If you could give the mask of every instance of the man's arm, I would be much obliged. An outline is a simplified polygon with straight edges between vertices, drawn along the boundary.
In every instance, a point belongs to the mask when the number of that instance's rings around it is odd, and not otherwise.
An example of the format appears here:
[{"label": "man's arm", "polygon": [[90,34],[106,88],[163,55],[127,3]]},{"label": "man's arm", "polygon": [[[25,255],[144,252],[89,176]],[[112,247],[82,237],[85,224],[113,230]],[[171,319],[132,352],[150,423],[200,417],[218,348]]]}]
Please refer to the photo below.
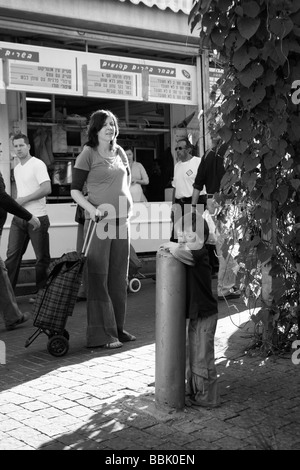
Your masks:
[{"label": "man's arm", "polygon": [[0,172],[0,207],[6,211],[14,215],[27,221],[32,225],[34,230],[40,227],[40,223],[39,219],[35,217],[28,211],[17,203],[5,190],[5,184],[2,176]]},{"label": "man's arm", "polygon": [[[193,185],[194,189],[198,190],[198,197],[205,184],[205,165],[204,160],[205,162],[205,157],[202,157],[200,164],[199,164],[195,180]],[[195,204],[197,202],[196,200]]]},{"label": "man's arm", "polygon": [[31,201],[37,200],[50,194],[52,190],[50,181],[46,181],[42,183],[41,182],[39,189],[28,195],[24,197],[20,197],[15,200],[22,206]]}]

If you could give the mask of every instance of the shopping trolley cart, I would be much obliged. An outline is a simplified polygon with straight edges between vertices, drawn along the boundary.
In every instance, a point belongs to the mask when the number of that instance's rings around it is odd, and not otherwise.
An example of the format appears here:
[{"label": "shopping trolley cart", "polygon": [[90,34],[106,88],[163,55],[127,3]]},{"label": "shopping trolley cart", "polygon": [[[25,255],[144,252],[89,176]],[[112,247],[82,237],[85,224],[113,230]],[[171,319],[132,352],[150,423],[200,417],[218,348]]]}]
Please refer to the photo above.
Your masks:
[{"label": "shopping trolley cart", "polygon": [[41,333],[45,333],[48,337],[47,349],[50,354],[57,357],[65,355],[69,349],[69,334],[65,327],[69,316],[73,314],[78,292],[81,282],[83,269],[86,258],[97,224],[91,220],[90,221],[81,254],[75,251],[65,253],[59,258],[50,263],[47,280],[45,286],[38,292],[34,306],[33,316],[35,316],[33,325],[38,329],[25,341],[25,347],[29,346]]}]

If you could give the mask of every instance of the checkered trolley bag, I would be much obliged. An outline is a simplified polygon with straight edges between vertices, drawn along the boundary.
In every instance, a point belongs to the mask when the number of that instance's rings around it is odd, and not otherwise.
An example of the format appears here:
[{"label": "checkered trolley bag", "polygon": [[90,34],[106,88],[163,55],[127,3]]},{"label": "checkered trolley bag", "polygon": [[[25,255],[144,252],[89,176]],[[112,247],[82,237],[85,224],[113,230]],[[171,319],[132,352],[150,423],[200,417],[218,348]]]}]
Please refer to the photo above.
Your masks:
[{"label": "checkered trolley bag", "polygon": [[58,357],[65,355],[69,349],[69,333],[65,328],[68,317],[72,316],[82,278],[83,269],[90,243],[96,227],[96,223],[90,222],[81,253],[74,251],[65,253],[59,258],[50,263],[47,280],[44,288],[39,291],[35,302],[33,314],[35,316],[33,325],[38,328],[25,343],[26,348],[38,337],[40,333],[44,333],[49,337],[47,346],[48,352],[52,355]]}]

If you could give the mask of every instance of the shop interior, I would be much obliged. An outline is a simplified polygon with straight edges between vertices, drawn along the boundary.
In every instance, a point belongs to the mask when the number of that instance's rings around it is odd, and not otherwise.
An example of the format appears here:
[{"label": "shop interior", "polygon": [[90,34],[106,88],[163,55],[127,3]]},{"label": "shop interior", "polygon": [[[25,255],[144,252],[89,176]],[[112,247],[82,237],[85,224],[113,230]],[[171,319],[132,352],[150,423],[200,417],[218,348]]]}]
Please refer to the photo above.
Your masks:
[{"label": "shop interior", "polygon": [[28,134],[33,155],[43,160],[47,165],[52,184],[52,192],[48,199],[47,203],[71,202],[70,187],[72,176],[72,168],[78,155],[87,139],[86,131],[89,118],[92,113],[98,109],[109,109],[118,117],[119,131],[118,142],[123,148],[132,147],[137,161],[143,164],[149,177],[149,185],[145,187],[145,196],[149,202],[165,200],[165,189],[171,187],[171,180],[173,175],[174,161],[171,151],[170,136],[170,105],[166,104],[133,101],[97,99],[93,98],[58,95],[40,95],[27,93],[26,97],[27,119]]}]

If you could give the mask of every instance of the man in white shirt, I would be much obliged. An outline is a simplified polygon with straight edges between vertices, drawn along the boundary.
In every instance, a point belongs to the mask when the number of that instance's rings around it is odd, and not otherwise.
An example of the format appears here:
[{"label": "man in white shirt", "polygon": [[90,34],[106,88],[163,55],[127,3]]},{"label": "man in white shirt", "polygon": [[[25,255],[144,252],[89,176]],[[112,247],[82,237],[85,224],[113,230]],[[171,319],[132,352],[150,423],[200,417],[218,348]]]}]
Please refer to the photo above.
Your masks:
[{"label": "man in white shirt", "polygon": [[[178,141],[175,150],[177,153],[177,162],[174,167],[174,175],[172,185],[175,188],[173,194],[173,206],[171,216],[174,225],[186,212],[190,212],[190,207],[193,191],[193,185],[200,162],[200,158],[192,155],[192,149],[193,147],[188,138],[183,138]],[[171,241],[177,241],[177,237],[174,231],[174,226],[173,224],[171,237]],[[206,190],[204,188],[200,193],[201,194],[197,204],[206,203],[200,199],[202,195],[206,194]]]},{"label": "man in white shirt", "polygon": [[13,145],[19,161],[14,170],[14,174],[17,192],[17,202],[40,220],[40,227],[35,231],[26,221],[14,216],[11,224],[8,242],[7,254],[7,258],[5,262],[11,284],[14,290],[17,282],[22,259],[30,240],[36,256],[36,284],[37,290],[43,287],[47,276],[47,271],[50,261],[49,238],[48,230],[50,225],[49,218],[46,211],[46,196],[51,193],[51,184],[49,175],[45,163],[30,154],[30,146],[28,137],[24,134],[18,134],[13,137]]}]

